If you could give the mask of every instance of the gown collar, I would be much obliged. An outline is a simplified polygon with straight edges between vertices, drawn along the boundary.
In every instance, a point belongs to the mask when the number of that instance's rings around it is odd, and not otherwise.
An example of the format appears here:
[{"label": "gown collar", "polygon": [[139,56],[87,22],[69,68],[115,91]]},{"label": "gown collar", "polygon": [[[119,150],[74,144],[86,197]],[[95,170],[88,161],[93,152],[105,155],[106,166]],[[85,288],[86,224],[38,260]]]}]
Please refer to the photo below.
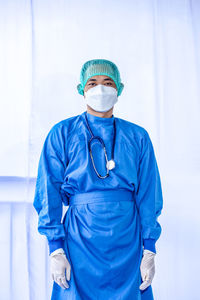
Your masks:
[{"label": "gown collar", "polygon": [[114,114],[112,114],[112,117],[106,118],[101,117],[97,116],[95,116],[91,114],[86,111],[82,114],[85,114],[85,112],[89,122],[91,123],[106,124],[113,124],[114,122]]}]

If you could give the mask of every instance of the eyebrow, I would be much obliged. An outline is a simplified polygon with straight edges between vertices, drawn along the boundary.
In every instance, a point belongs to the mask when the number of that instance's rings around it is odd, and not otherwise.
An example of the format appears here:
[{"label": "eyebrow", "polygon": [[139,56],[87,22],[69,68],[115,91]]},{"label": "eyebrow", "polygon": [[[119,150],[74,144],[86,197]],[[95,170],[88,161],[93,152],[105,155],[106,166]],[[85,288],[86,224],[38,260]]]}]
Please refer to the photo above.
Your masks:
[{"label": "eyebrow", "polygon": [[[114,81],[110,78],[105,78],[104,81]],[[96,81],[98,79],[89,79],[88,82],[91,81]]]}]

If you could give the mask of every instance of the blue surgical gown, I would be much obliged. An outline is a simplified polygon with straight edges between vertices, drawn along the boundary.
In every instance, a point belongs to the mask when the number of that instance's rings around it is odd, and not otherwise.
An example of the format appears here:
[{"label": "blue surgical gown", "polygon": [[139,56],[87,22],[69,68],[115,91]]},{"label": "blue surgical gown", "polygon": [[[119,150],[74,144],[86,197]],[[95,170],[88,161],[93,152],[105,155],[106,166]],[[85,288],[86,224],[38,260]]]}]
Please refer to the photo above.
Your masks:
[{"label": "blue surgical gown", "polygon": [[[47,237],[50,253],[60,247],[64,248],[68,260],[71,266],[71,276],[68,289],[63,289],[54,280],[53,284],[51,300],[153,300],[153,294],[151,285],[143,291],[138,288],[142,282],[140,271],[143,247],[156,253],[155,244],[161,233],[161,227],[157,219],[161,213],[163,202],[160,177],[153,146],[148,133],[144,128],[136,124],[114,116],[107,118],[97,117],[85,111],[83,113],[63,120],[52,126],[44,142],[38,166],[38,173],[35,190],[34,206],[38,214],[38,231]],[[114,118],[116,123],[116,139],[114,151],[115,168],[109,172],[109,177],[101,180],[95,173],[88,148],[88,142],[91,136],[86,125],[85,114],[87,114],[88,121],[94,136],[100,136],[104,141],[106,148],[108,159],[111,159],[114,128]],[[105,157],[101,145],[97,140],[92,145],[92,151],[96,168],[101,175],[106,175]],[[63,206],[67,204],[68,208],[62,221]]]}]

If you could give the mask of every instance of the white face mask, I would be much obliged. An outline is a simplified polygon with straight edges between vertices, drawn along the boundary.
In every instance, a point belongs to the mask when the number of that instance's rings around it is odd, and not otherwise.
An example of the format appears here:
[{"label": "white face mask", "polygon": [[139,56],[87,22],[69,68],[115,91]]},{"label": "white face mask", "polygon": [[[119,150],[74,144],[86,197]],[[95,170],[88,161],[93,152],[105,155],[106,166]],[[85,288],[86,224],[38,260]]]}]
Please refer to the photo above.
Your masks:
[{"label": "white face mask", "polygon": [[98,84],[97,86],[91,88],[86,92],[85,93],[85,98],[84,98],[86,102],[90,107],[96,111],[101,112],[105,112],[111,109],[118,100],[117,93],[118,93],[116,89],[112,87]]}]

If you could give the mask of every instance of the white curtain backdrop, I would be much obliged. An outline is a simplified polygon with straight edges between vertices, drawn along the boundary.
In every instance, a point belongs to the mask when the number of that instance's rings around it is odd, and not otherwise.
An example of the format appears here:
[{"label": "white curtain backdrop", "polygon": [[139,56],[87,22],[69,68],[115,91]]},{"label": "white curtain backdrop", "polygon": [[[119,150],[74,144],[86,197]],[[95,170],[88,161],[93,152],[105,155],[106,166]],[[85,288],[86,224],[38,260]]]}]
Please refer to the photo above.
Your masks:
[{"label": "white curtain backdrop", "polygon": [[45,236],[41,236],[37,230],[38,217],[32,205],[39,157],[45,137],[52,126],[60,120],[82,113],[86,108],[83,98],[76,90],[76,86],[79,82],[80,69],[85,61],[96,58],[105,58],[113,61],[119,68],[125,87],[114,109],[114,115],[142,126],[148,131],[153,142],[161,177],[164,205],[159,221],[162,227],[161,236],[156,245],[156,273],[152,284],[155,300],[199,300],[199,276],[200,262],[198,255],[200,244],[199,198],[200,178],[200,9],[200,0],[95,0],[56,0],[0,0],[0,182],[0,300],[50,300],[52,284],[49,268],[48,246]]}]

